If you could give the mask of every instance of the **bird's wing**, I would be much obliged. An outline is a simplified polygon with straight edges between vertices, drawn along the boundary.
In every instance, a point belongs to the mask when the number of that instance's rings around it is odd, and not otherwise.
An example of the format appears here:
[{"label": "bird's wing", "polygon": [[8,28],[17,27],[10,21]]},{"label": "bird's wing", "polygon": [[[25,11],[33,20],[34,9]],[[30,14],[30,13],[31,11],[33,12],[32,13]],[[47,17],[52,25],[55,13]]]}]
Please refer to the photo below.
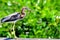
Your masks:
[{"label": "bird's wing", "polygon": [[5,17],[1,19],[1,21],[2,23],[7,21],[11,18],[9,16],[7,17]]},{"label": "bird's wing", "polygon": [[20,17],[20,13],[16,13],[18,14],[12,15],[10,19],[13,21],[19,19]]},{"label": "bird's wing", "polygon": [[1,19],[1,22],[8,22],[17,20],[17,18],[19,15],[19,13],[15,12],[17,13],[14,13],[5,17]]}]

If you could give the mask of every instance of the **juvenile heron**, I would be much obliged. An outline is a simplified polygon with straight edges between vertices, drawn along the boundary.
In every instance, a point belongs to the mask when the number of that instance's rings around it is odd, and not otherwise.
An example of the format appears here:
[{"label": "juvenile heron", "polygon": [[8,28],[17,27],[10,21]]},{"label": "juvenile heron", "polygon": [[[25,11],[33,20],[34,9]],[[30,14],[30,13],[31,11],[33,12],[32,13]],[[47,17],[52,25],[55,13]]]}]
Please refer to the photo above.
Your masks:
[{"label": "juvenile heron", "polygon": [[1,23],[8,22],[10,22],[18,20],[24,18],[26,15],[25,10],[29,10],[30,12],[30,9],[25,7],[23,9],[22,7],[21,14],[19,13],[21,12],[16,12],[3,18],[1,19]]},{"label": "juvenile heron", "polygon": [[13,28],[14,36],[16,39],[15,31],[14,26],[15,28],[15,22],[20,19],[24,18],[26,15],[25,10],[31,11],[30,10],[30,9],[26,7],[23,7],[21,11],[21,14],[20,12],[16,12],[3,18],[1,19],[1,23],[8,22],[13,22],[14,23]]}]

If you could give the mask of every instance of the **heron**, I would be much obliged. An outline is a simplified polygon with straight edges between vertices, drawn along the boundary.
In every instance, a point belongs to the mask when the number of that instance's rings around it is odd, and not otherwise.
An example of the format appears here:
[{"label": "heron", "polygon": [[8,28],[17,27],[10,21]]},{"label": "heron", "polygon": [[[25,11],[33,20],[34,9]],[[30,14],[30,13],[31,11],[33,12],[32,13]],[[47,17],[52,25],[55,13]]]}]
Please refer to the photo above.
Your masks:
[{"label": "heron", "polygon": [[14,37],[16,38],[15,31],[14,27],[15,29],[15,24],[17,20],[19,20],[23,19],[26,15],[25,10],[31,11],[29,8],[25,7],[23,7],[21,11],[22,12],[16,12],[9,15],[1,19],[1,23],[8,22],[13,22],[14,23],[13,28]]}]

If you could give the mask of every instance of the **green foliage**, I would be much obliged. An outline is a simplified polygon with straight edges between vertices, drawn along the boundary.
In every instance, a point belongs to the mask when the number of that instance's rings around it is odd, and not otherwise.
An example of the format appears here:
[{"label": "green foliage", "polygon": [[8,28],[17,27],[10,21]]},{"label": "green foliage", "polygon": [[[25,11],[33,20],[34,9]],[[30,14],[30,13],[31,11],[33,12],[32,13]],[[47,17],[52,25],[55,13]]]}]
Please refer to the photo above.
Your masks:
[{"label": "green foliage", "polygon": [[[60,38],[60,0],[0,0],[0,19],[15,12],[21,12],[22,7],[26,7],[30,8],[32,12],[28,13],[27,11],[26,15],[27,14],[25,18],[22,20],[17,21],[15,25],[15,35],[20,38]],[[2,23],[0,26],[3,26],[1,27],[0,28],[0,37],[5,37],[14,38],[12,30],[13,24],[14,23]]]}]

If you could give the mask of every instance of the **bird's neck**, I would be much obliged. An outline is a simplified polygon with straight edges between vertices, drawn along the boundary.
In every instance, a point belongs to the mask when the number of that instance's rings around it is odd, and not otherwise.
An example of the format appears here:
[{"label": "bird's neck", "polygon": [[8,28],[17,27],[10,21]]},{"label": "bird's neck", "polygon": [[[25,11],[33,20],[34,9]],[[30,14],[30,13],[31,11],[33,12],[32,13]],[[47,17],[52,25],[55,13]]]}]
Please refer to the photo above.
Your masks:
[{"label": "bird's neck", "polygon": [[25,18],[26,13],[25,15],[25,9],[22,9],[21,14],[22,19],[24,16]]},{"label": "bird's neck", "polygon": [[24,8],[21,10],[21,14],[25,14],[25,9]]}]

